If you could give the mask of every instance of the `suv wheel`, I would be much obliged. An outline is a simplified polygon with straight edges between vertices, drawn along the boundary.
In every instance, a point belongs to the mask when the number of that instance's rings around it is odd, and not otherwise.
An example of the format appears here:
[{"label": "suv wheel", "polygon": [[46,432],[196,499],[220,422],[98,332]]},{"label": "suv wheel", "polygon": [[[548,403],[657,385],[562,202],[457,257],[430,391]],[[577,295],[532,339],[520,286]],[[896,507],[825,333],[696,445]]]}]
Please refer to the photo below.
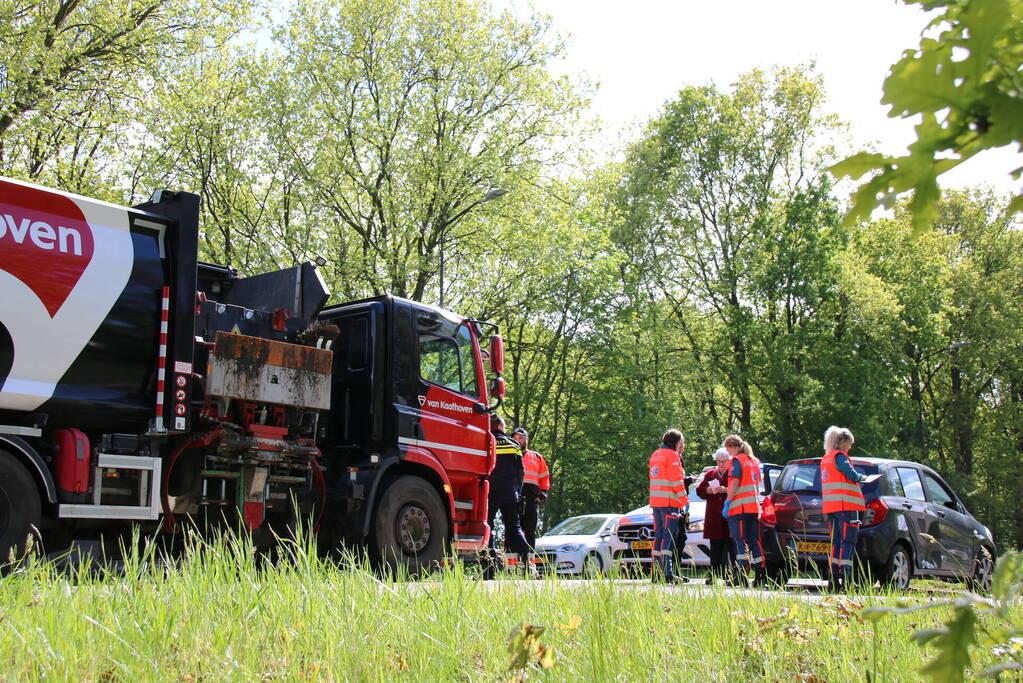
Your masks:
[{"label": "suv wheel", "polygon": [[991,553],[987,548],[982,546],[975,562],[974,571],[973,575],[968,580],[968,584],[974,591],[985,593],[990,591],[992,582],[993,566],[993,562]]},{"label": "suv wheel", "polygon": [[897,543],[893,548],[882,572],[882,584],[887,584],[894,588],[907,591],[912,577],[912,560],[909,550],[901,543]]},{"label": "suv wheel", "polygon": [[602,571],[602,562],[599,556],[594,553],[588,553],[583,560],[582,572],[585,577],[590,578],[597,578]]}]

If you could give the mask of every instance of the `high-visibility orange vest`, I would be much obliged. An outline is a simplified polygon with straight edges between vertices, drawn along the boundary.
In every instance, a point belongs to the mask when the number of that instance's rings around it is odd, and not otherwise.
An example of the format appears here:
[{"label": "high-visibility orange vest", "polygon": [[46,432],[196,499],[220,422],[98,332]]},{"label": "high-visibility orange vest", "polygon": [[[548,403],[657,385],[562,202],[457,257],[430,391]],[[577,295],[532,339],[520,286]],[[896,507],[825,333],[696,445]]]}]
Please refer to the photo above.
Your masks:
[{"label": "high-visibility orange vest", "polygon": [[547,466],[542,456],[535,451],[528,450],[523,453],[524,479],[523,484],[535,486],[542,491],[548,491],[550,488],[550,478]]},{"label": "high-visibility orange vest", "polygon": [[650,456],[649,465],[649,487],[650,493],[649,504],[653,507],[665,507],[680,508],[689,504],[685,483],[685,474],[680,461],[679,455],[672,449],[663,447],[658,449]]},{"label": "high-visibility orange vest", "polygon": [[825,514],[843,511],[865,511],[865,499],[860,484],[851,480],[835,466],[835,457],[840,453],[846,455],[843,451],[831,450],[826,452],[820,463],[822,490],[823,511]]},{"label": "high-visibility orange vest", "polygon": [[750,513],[760,514],[760,507],[759,496],[761,473],[759,460],[741,452],[735,455],[734,459],[740,463],[741,469],[741,475],[738,485],[733,494],[729,504],[729,516]]}]

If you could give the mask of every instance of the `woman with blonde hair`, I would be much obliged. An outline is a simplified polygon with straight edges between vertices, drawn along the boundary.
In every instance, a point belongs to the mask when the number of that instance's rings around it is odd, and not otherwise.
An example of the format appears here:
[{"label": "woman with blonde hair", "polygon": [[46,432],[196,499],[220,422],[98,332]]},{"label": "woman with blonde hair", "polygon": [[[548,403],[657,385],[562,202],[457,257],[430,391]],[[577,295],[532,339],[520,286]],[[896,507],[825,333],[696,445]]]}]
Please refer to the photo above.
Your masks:
[{"label": "woman with blonde hair", "polygon": [[862,513],[865,509],[865,500],[860,484],[866,477],[855,470],[850,462],[848,454],[855,442],[851,430],[831,425],[824,434],[824,455],[820,463],[823,511],[829,525],[831,545],[829,587],[834,590],[842,589],[853,569],[853,561]]},{"label": "woman with blonde hair", "polygon": [[737,562],[741,571],[748,572],[751,567],[755,572],[754,585],[763,585],[767,583],[766,565],[759,523],[760,507],[759,494],[761,487],[761,463],[755,458],[752,447],[737,435],[730,435],[723,441],[722,446],[732,458],[731,469],[727,487],[726,506],[731,538],[735,541]]}]

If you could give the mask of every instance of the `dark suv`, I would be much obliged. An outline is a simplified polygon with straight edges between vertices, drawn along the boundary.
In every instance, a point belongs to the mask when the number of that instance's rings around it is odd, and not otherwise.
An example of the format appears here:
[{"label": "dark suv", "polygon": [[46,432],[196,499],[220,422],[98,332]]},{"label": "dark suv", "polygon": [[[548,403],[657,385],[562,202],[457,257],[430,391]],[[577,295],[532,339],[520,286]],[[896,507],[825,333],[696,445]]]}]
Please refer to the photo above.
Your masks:
[{"label": "dark suv", "polygon": [[[995,546],[991,532],[971,515],[963,503],[937,473],[925,466],[913,462],[873,458],[852,458],[851,462],[857,471],[867,475],[881,473],[881,478],[863,485],[866,504],[857,545],[858,569],[898,588],[907,588],[913,575],[951,579],[965,579],[986,590],[990,584]],[[784,574],[794,561],[801,566],[816,564],[826,574],[830,551],[829,530],[822,510],[819,457],[792,461],[784,467],[771,495],[776,515],[778,544],[767,549],[767,558],[773,573]]]}]

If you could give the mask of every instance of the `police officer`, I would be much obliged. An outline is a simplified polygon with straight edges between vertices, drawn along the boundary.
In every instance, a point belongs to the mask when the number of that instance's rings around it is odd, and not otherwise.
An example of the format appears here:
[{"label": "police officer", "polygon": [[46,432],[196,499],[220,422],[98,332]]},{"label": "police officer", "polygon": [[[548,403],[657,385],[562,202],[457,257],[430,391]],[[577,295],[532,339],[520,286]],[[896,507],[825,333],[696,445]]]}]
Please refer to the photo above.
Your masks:
[{"label": "police officer", "polygon": [[649,461],[649,503],[653,510],[654,538],[652,553],[651,580],[675,581],[673,563],[675,540],[678,530],[680,517],[689,503],[685,481],[685,475],[679,455],[686,449],[684,437],[679,430],[670,429],[663,435],[661,446],[651,454]]},{"label": "police officer", "polygon": [[520,513],[523,532],[531,552],[535,552],[535,542],[539,508],[540,504],[546,499],[551,486],[548,468],[544,459],[538,452],[528,449],[529,437],[528,431],[522,427],[517,427],[513,433],[513,437],[522,450],[524,477],[521,494],[521,504]]},{"label": "police officer", "polygon": [[[493,531],[497,513],[501,514],[504,527],[504,550],[518,555],[520,563],[528,575],[533,569],[529,562],[529,548],[520,525],[519,516],[520,496],[524,473],[522,455],[517,443],[505,433],[505,421],[499,415],[491,414],[491,429],[496,441],[496,461],[493,469],[489,476],[488,525]],[[491,533],[489,547],[488,560],[485,564],[484,578],[493,578],[498,564],[495,535]]]},{"label": "police officer", "polygon": [[[755,572],[754,585],[760,586],[767,583],[766,566],[759,520],[761,509],[759,498],[761,483],[761,467],[749,444],[736,435],[729,435],[722,445],[732,459],[725,504],[727,511],[730,534],[735,544],[737,564],[743,574],[748,573],[751,567]],[[728,579],[729,585],[744,585],[743,576]]]},{"label": "police officer", "polygon": [[852,467],[848,454],[854,443],[854,438],[850,430],[831,425],[824,435],[824,455],[820,463],[823,511],[830,527],[831,548],[829,586],[830,590],[838,590],[845,587],[852,573],[855,548],[862,514],[865,509],[865,500],[860,483],[867,478]]}]

